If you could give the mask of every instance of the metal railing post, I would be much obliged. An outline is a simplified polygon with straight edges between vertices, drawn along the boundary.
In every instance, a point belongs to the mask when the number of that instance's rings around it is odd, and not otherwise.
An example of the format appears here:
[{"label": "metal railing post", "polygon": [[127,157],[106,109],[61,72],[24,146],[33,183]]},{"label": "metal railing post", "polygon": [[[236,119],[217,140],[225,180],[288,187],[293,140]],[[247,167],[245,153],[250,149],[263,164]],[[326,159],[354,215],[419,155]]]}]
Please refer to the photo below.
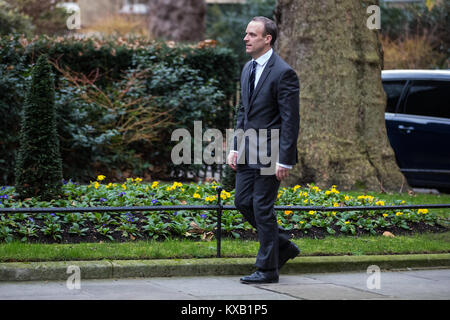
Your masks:
[{"label": "metal railing post", "polygon": [[221,225],[222,208],[221,199],[221,193],[223,189],[220,186],[216,188],[216,189],[218,193],[218,198],[217,205],[218,203],[217,216],[217,231],[216,235],[217,239],[217,258],[220,258],[221,256],[221,230],[222,232]]}]

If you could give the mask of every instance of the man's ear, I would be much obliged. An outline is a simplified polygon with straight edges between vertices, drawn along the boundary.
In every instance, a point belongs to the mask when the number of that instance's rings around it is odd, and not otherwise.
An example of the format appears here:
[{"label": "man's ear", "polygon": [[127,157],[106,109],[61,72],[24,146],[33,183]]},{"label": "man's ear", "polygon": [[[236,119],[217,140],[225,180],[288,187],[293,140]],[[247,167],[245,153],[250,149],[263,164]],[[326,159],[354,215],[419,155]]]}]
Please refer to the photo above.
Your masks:
[{"label": "man's ear", "polygon": [[267,40],[269,45],[270,44],[272,40],[272,35],[268,34],[267,34],[265,38],[267,44]]}]

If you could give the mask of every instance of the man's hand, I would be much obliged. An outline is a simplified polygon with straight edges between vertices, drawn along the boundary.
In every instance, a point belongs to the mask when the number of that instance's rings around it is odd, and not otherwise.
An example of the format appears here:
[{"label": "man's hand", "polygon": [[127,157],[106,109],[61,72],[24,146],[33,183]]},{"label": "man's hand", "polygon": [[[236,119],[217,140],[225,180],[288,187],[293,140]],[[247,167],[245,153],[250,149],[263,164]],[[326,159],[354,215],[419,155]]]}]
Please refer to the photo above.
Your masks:
[{"label": "man's hand", "polygon": [[276,174],[277,180],[281,181],[286,178],[289,174],[289,171],[290,169],[282,167],[278,165],[276,167]]},{"label": "man's hand", "polygon": [[237,152],[230,152],[227,158],[227,162],[234,171],[236,171],[237,161]]}]

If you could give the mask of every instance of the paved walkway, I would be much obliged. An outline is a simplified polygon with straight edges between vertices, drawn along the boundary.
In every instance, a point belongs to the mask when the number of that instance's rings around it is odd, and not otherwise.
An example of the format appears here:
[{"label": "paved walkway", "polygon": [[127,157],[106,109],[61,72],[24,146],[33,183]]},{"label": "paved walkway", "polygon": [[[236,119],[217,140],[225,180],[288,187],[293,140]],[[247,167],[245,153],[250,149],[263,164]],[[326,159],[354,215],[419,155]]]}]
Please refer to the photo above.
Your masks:
[{"label": "paved walkway", "polygon": [[325,273],[294,275],[280,275],[280,283],[274,284],[252,285],[241,284],[238,276],[173,277],[163,277],[120,279],[86,280],[81,279],[79,283],[79,290],[74,286],[78,283],[72,277],[69,286],[73,289],[68,289],[68,281],[26,281],[0,282],[0,300],[111,300],[268,300],[329,300],[356,299],[361,300],[408,299],[427,299],[450,300],[450,269],[429,269],[427,270],[401,271],[384,271],[372,273],[363,272]]}]

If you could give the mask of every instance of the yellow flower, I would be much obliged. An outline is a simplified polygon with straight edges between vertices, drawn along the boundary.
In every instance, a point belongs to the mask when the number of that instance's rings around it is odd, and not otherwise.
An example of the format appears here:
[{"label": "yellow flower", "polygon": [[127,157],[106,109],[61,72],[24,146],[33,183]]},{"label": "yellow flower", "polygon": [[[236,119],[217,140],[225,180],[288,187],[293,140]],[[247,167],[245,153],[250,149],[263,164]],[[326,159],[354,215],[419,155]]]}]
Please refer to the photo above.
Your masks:
[{"label": "yellow flower", "polygon": [[339,204],[337,203],[333,203],[333,207],[339,207]]},{"label": "yellow flower", "polygon": [[332,215],[335,216],[336,216],[337,212],[333,211],[332,210]]},{"label": "yellow flower", "polygon": [[316,211],[312,211],[312,210],[308,212],[308,214],[313,215],[317,212]]},{"label": "yellow flower", "polygon": [[123,183],[121,187],[125,190],[127,189],[126,184],[125,186],[125,182],[124,185]]},{"label": "yellow flower", "polygon": [[345,224],[349,224],[350,222],[349,221],[345,221]]},{"label": "yellow flower", "polygon": [[425,214],[429,212],[428,209],[418,209],[418,213],[421,214],[419,213]]},{"label": "yellow flower", "polygon": [[296,192],[298,188],[302,188],[301,187],[300,185],[297,185],[293,187],[294,192]]},{"label": "yellow flower", "polygon": [[401,212],[396,212],[396,216],[399,216],[404,214]]},{"label": "yellow flower", "polygon": [[97,182],[95,182],[94,186],[97,190],[100,185],[98,182]]},{"label": "yellow flower", "polygon": [[201,199],[200,193],[199,195],[197,192],[193,194],[193,197],[199,199]]},{"label": "yellow flower", "polygon": [[280,226],[282,223],[283,222],[279,219],[278,218],[277,222]]},{"label": "yellow flower", "polygon": [[97,180],[100,181],[104,180],[106,177],[103,175],[98,175]]},{"label": "yellow flower", "polygon": [[305,205],[308,201],[308,199],[305,199],[304,201]]},{"label": "yellow flower", "polygon": [[302,221],[299,221],[300,224],[304,224],[306,222]]},{"label": "yellow flower", "polygon": [[112,183],[110,183],[105,187],[108,189],[112,187]]},{"label": "yellow flower", "polygon": [[377,200],[376,205],[384,206],[385,205],[384,201],[380,201],[382,200],[378,201]]},{"label": "yellow flower", "polygon": [[287,215],[294,213],[292,212],[294,211],[285,210],[284,214]]},{"label": "yellow flower", "polygon": [[[178,182],[174,182],[172,186],[173,190],[177,187],[181,187],[182,185],[182,183]],[[198,187],[197,188],[198,190]]]},{"label": "yellow flower", "polygon": [[158,181],[154,181],[152,184],[152,188],[156,188],[157,187],[159,182]]},{"label": "yellow flower", "polygon": [[387,214],[383,214],[383,217],[387,217],[389,215]]},{"label": "yellow flower", "polygon": [[139,178],[139,177],[135,179],[135,182],[140,183],[138,182],[142,182],[142,178]]},{"label": "yellow flower", "polygon": [[221,195],[221,199],[226,200],[226,199],[231,197],[231,194],[225,190],[222,190],[220,197]]},{"label": "yellow flower", "polygon": [[350,199],[349,196],[345,196],[345,201],[348,201]]},{"label": "yellow flower", "polygon": [[339,194],[340,192],[336,189],[336,185],[335,187],[334,185],[330,191],[332,193]]}]

